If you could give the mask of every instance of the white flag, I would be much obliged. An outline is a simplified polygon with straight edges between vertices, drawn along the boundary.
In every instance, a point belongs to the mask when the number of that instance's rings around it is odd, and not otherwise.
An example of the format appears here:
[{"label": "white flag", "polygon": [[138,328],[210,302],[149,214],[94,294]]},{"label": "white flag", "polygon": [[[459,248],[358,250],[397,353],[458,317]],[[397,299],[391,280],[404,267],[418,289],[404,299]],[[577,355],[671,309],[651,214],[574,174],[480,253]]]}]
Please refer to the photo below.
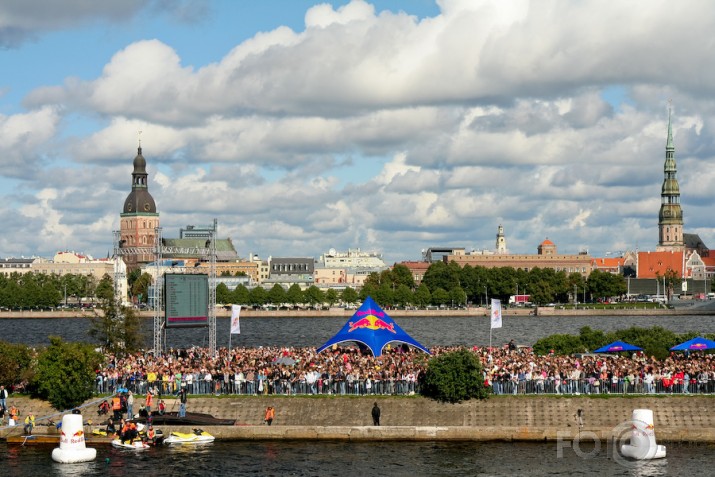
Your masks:
[{"label": "white flag", "polygon": [[500,300],[496,299],[491,299],[491,328],[502,328],[502,313],[501,304]]},{"label": "white flag", "polygon": [[232,305],[232,313],[230,330],[230,334],[240,334],[240,324],[239,320],[241,305]]}]

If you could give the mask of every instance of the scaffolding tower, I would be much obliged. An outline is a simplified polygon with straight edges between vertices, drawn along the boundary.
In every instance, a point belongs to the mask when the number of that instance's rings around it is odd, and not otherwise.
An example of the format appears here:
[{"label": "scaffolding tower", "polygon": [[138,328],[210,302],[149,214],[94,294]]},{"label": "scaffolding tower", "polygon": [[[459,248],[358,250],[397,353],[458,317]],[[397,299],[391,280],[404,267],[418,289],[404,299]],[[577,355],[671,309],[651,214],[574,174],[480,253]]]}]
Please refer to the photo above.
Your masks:
[{"label": "scaffolding tower", "polygon": [[[125,246],[121,241],[121,231],[114,231],[114,259],[121,258],[125,256],[153,255],[155,280],[152,289],[151,298],[153,302],[153,350],[156,357],[162,354],[164,349],[165,326],[164,322],[163,283],[163,258],[165,254],[180,255],[198,255],[203,257],[209,262],[208,291],[208,306],[207,315],[209,338],[209,352],[213,357],[217,352],[216,327],[216,241],[217,221],[215,218],[212,226],[202,229],[207,239],[204,247],[188,247],[164,246],[161,227],[155,228],[155,241],[154,246],[141,247]],[[119,267],[115,267],[114,286],[115,296],[118,301],[120,318],[121,316],[121,299],[119,295],[119,282],[126,276],[119,271]]]}]

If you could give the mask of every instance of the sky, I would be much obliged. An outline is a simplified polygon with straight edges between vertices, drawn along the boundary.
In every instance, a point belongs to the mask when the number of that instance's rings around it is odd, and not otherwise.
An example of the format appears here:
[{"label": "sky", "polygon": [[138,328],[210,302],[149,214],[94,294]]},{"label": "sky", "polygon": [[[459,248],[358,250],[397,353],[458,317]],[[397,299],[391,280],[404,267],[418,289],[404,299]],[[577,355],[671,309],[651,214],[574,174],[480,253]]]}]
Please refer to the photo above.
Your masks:
[{"label": "sky", "polygon": [[240,257],[317,257],[331,248],[381,252],[387,264],[419,258],[430,247],[463,247],[467,250],[494,250],[498,225],[503,225],[510,253],[533,253],[546,237],[565,255],[587,251],[596,258],[629,250],[656,250],[669,109],[672,121],[685,233],[698,233],[708,247],[715,247],[713,200],[715,144],[715,10],[710,1],[504,0],[333,0],[122,0],[3,0],[0,5],[0,216],[5,232],[0,235],[0,258],[39,256],[51,258],[58,250],[72,250],[101,258],[111,253],[123,203],[131,188],[132,163],[140,141],[164,237],[178,237],[180,227],[218,223],[220,237],[230,237]]}]

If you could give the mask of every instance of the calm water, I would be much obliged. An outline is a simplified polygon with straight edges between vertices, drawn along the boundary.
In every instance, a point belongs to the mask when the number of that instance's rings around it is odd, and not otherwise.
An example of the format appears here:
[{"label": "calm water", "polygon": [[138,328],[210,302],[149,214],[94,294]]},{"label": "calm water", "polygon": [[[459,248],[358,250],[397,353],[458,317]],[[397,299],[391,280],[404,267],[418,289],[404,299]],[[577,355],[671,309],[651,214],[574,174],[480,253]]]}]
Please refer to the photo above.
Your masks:
[{"label": "calm water", "polygon": [[[492,330],[492,343],[501,345],[513,338],[517,344],[532,345],[537,339],[556,333],[578,334],[580,328],[585,326],[604,331],[610,331],[636,326],[649,328],[656,325],[679,333],[692,331],[702,333],[715,333],[715,316],[711,315],[695,316],[642,316],[564,317],[504,316],[503,328]],[[231,346],[319,346],[336,333],[346,322],[341,318],[241,318],[241,334],[231,336]],[[487,317],[458,317],[454,318],[400,317],[395,320],[404,330],[427,347],[438,345],[488,345],[490,337],[489,321]],[[0,339],[11,342],[39,345],[49,344],[48,335],[57,335],[68,341],[88,341],[89,320],[83,318],[53,319],[0,319]],[[168,329],[166,340],[167,347],[208,346],[207,328]],[[227,346],[229,339],[229,318],[217,318],[217,346]],[[143,324],[146,347],[152,347],[152,319],[145,319]]]},{"label": "calm water", "polygon": [[257,442],[230,442],[216,443],[197,448],[165,447],[138,452],[114,449],[107,446],[98,447],[98,458],[94,462],[75,464],[56,464],[50,458],[52,447],[25,447],[0,445],[0,461],[4,474],[15,477],[34,476],[122,476],[126,475],[205,476],[253,475],[268,476],[389,476],[393,477],[438,476],[573,476],[676,476],[709,475],[714,462],[712,447],[703,445],[669,445],[667,459],[643,463],[622,461],[609,455],[602,447],[597,453],[593,448],[579,448],[579,454],[567,446],[559,455],[558,444],[510,443],[427,442],[357,443],[352,442],[261,441]]}]

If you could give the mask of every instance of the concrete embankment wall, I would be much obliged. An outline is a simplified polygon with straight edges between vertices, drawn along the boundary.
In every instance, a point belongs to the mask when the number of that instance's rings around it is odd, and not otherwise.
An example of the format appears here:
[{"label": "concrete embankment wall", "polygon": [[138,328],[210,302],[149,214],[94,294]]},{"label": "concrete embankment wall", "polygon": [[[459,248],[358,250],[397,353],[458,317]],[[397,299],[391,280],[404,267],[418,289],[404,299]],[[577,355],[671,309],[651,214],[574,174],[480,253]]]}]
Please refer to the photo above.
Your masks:
[{"label": "concrete embankment wall", "polygon": [[[446,440],[522,440],[551,441],[575,436],[578,432],[574,416],[579,407],[584,413],[584,431],[605,440],[630,428],[628,424],[634,408],[653,409],[656,434],[659,440],[685,442],[715,442],[715,397],[622,397],[617,398],[500,396],[481,401],[471,401],[459,404],[445,404],[418,397],[299,397],[266,396],[258,397],[189,398],[188,411],[207,413],[219,418],[236,419],[237,426],[203,427],[220,439],[253,439]],[[49,405],[26,398],[11,398],[10,402],[18,406],[23,415],[30,409],[38,416],[54,414]],[[269,405],[276,407],[276,417],[272,427],[262,425],[264,409]],[[371,409],[375,401],[382,410],[381,428],[372,427]],[[83,412],[84,418],[98,421],[94,405]],[[21,434],[21,428],[0,431],[0,437],[6,437],[8,433]],[[166,399],[168,410],[178,409],[174,399]],[[162,426],[165,433],[190,428]]]},{"label": "concrete embankment wall", "polygon": [[[553,307],[523,308],[506,308],[502,311],[504,316],[535,316],[533,318],[555,316],[662,316],[685,315],[710,315],[715,314],[715,307],[685,307],[673,309],[645,309],[625,306],[625,308],[609,309],[590,309],[586,308],[570,309],[557,309]],[[304,310],[274,311],[245,309],[241,313],[241,318],[283,318],[290,317],[347,319],[353,315],[356,310],[347,310],[340,308],[334,308],[329,310]],[[387,310],[392,318],[408,317],[418,317],[425,318],[489,316],[489,308],[471,308],[467,310]],[[102,314],[100,309],[93,310],[61,311],[0,311],[0,319],[29,318],[90,318],[95,314]],[[216,311],[219,318],[230,318],[230,311],[222,310]],[[144,318],[149,319],[153,317],[153,311],[142,311],[138,314]]]}]

